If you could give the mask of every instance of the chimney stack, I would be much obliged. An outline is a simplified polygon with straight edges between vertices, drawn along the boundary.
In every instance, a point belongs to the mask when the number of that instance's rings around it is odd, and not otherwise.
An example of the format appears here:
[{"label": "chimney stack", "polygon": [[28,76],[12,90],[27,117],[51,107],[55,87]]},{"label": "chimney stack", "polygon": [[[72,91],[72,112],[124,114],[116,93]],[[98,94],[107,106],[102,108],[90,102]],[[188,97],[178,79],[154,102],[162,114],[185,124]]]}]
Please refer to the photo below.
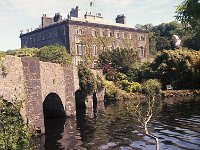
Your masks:
[{"label": "chimney stack", "polygon": [[41,16],[41,21],[42,27],[44,27],[48,26],[53,23],[53,18],[45,16],[47,15],[45,14],[43,14],[42,18]]},{"label": "chimney stack", "polygon": [[55,13],[55,15],[53,19],[54,19],[54,22],[58,22],[62,20],[62,15],[61,17],[60,13]]},{"label": "chimney stack", "polygon": [[75,6],[77,7],[71,9],[70,13],[70,17],[74,17],[78,18],[79,16],[79,10],[80,12],[79,6]]},{"label": "chimney stack", "polygon": [[126,24],[126,16],[123,15],[125,14],[120,14],[122,15],[117,15],[116,22],[117,23]]}]

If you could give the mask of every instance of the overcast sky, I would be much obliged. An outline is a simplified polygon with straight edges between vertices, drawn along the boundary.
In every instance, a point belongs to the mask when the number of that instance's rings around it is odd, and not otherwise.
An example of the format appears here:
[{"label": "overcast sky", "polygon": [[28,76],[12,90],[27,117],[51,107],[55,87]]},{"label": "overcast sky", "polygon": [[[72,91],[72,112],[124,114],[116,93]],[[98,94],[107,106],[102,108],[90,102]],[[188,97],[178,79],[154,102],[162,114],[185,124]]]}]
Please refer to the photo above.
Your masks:
[{"label": "overcast sky", "polygon": [[[80,14],[82,18],[86,11],[90,11],[90,0],[0,0],[0,50],[16,49],[20,47],[20,37],[19,39],[20,30],[33,29],[37,28],[41,23],[41,15],[46,14],[49,16],[53,16],[56,12],[60,12],[64,19],[65,18],[73,6],[79,6],[81,10]],[[166,23],[174,20],[176,6],[177,6],[184,0],[118,0],[96,0],[95,3],[95,9],[94,7],[96,13],[101,13],[105,19],[111,22],[114,22],[117,15],[121,14],[125,14],[127,18],[127,24],[128,24],[134,27],[137,24],[141,24],[152,23],[153,25],[157,25],[161,23]]]}]

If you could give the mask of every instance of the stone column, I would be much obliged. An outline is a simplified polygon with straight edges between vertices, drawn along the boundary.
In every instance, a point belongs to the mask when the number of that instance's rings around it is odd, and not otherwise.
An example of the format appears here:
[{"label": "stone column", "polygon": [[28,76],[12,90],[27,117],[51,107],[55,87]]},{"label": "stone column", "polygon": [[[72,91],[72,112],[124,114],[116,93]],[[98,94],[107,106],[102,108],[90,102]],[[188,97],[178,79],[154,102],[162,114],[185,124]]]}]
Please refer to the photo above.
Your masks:
[{"label": "stone column", "polygon": [[42,100],[41,88],[40,75],[40,71],[39,58],[23,57],[21,59],[23,67],[23,71],[25,80],[24,83],[26,100],[25,101],[27,117],[27,121],[30,129],[32,132],[36,132],[35,131],[43,133],[45,132],[44,125],[43,105]]},{"label": "stone column", "polygon": [[74,75],[73,66],[71,65],[64,65],[63,67],[64,71],[64,75],[66,86],[65,91],[66,89],[66,105],[63,107],[65,107],[65,111],[67,116],[74,116],[76,113],[75,97],[75,88]]}]

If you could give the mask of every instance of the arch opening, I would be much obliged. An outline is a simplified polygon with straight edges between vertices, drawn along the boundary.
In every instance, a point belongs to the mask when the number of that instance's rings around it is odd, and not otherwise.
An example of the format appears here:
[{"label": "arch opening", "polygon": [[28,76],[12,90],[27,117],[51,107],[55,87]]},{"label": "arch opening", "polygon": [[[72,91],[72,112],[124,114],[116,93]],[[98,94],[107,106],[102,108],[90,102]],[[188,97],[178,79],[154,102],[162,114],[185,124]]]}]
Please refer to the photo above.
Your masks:
[{"label": "arch opening", "polygon": [[66,116],[66,114],[61,100],[59,96],[55,93],[51,93],[47,95],[43,103],[43,107],[44,119],[59,118],[65,118]]}]

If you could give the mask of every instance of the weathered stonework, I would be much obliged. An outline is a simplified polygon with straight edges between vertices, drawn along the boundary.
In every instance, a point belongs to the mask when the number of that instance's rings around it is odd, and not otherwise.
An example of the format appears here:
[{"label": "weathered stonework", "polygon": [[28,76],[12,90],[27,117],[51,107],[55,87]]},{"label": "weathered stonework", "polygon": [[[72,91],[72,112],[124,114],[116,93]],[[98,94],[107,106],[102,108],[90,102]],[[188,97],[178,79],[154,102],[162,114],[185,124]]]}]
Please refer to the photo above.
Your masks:
[{"label": "weathered stonework", "polygon": [[21,59],[23,67],[24,79],[25,93],[26,97],[25,101],[26,109],[27,122],[29,125],[31,131],[40,130],[41,130],[42,133],[44,133],[44,124],[43,107],[41,89],[40,70],[39,58],[22,57]]},{"label": "weathered stonework", "polygon": [[21,113],[23,117],[25,122],[27,122],[31,130],[31,131],[40,130],[43,134],[45,130],[44,125],[43,102],[47,96],[51,93],[56,93],[60,98],[65,111],[67,116],[72,116],[76,114],[75,101],[75,89],[78,88],[74,81],[78,82],[76,69],[71,65],[65,65],[63,66],[59,64],[44,62],[39,61],[39,58],[23,57],[22,58],[14,56],[5,56],[4,62],[4,66],[6,67],[8,74],[5,76],[0,75],[0,95],[6,100],[12,101],[13,100],[24,100],[24,104]]}]

